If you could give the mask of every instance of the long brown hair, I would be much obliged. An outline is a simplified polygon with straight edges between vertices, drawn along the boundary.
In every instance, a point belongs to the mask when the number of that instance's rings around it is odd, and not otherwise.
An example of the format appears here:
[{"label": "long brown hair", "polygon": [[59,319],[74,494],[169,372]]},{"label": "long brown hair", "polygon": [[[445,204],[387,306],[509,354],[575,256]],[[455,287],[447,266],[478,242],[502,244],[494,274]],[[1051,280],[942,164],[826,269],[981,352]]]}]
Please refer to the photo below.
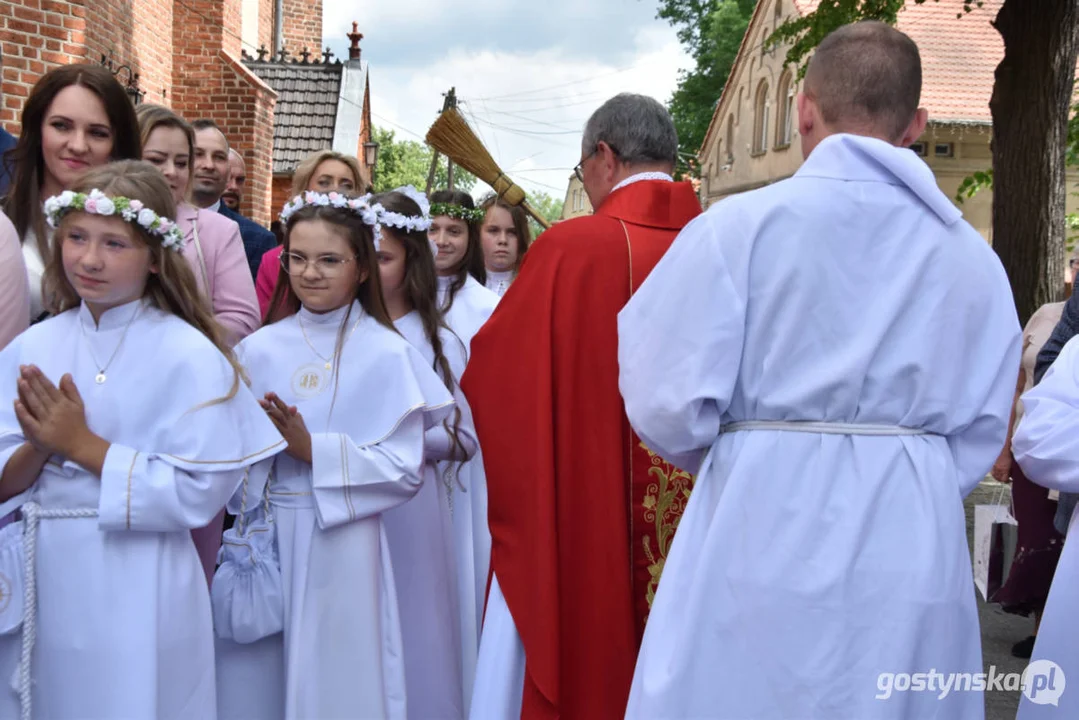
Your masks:
[{"label": "long brown hair", "polygon": [[[240,383],[246,376],[227,341],[224,330],[217,322],[199,290],[195,276],[188,261],[180,253],[162,246],[160,237],[149,233],[136,223],[128,223],[133,237],[148,247],[158,271],[149,275],[144,294],[153,306],[177,316],[200,331],[228,360],[234,371],[234,382],[228,394],[219,401],[226,401],[235,396]],[[110,197],[123,197],[139,201],[163,218],[175,219],[175,206],[171,191],[160,172],[150,163],[139,160],[125,160],[88,170],[70,190],[79,193],[88,193],[95,188]],[[43,286],[47,309],[56,314],[78,306],[82,301],[64,272],[62,257],[63,238],[67,223],[78,213],[71,210],[61,220],[43,278]]]},{"label": "long brown hair", "polygon": [[22,242],[29,231],[33,229],[42,259],[49,258],[49,246],[42,208],[41,187],[44,180],[44,159],[42,151],[42,127],[48,110],[58,94],[69,86],[79,85],[94,93],[103,103],[111,127],[113,144],[110,160],[135,160],[141,158],[141,146],[135,110],[123,87],[104,66],[93,64],[73,64],[56,67],[38,79],[23,108],[20,135],[14,148],[3,158],[12,176],[11,189],[4,202],[4,210],[15,226]]},{"label": "long brown hair", "polygon": [[514,277],[518,273],[526,253],[531,243],[531,231],[528,221],[528,217],[524,208],[519,205],[512,205],[505,201],[502,197],[495,194],[491,194],[483,199],[478,207],[486,212],[484,219],[480,226],[481,233],[491,209],[495,207],[504,209],[510,213],[517,239],[517,255],[514,267]]},{"label": "long brown hair", "polygon": [[[437,302],[438,284],[433,254],[425,231],[416,230],[412,231],[383,225],[381,233],[390,235],[401,243],[405,250],[405,271],[403,283],[408,300],[421,319],[425,335],[432,348],[434,356],[433,368],[439,375],[451,394],[455,392],[458,382],[451,369],[444,352],[440,330],[444,330],[459,343],[464,351],[464,344],[446,324]],[[422,215],[421,209],[414,200],[399,192],[387,192],[374,197],[372,201],[380,204],[388,211],[415,217]],[[463,455],[464,446],[460,439],[459,428],[462,415],[460,407],[455,405],[452,424],[444,420],[443,425],[452,437],[454,448]]]},{"label": "long brown hair", "polygon": [[[470,273],[481,285],[486,285],[486,270],[479,232],[479,223],[471,222],[465,222],[468,229],[468,242],[465,254],[450,284],[442,312],[448,311],[452,305],[457,292],[463,287]],[[470,195],[461,191],[442,190],[431,193],[429,199],[432,204],[443,203],[457,205],[470,209],[475,209],[474,201]]]},{"label": "long brown hair", "polygon": [[153,104],[142,104],[136,110],[140,131],[140,142],[142,146],[146,145],[154,130],[161,128],[175,128],[183,132],[187,140],[189,152],[188,179],[187,187],[189,192],[194,171],[195,141],[195,135],[192,126],[183,118],[165,106]]}]

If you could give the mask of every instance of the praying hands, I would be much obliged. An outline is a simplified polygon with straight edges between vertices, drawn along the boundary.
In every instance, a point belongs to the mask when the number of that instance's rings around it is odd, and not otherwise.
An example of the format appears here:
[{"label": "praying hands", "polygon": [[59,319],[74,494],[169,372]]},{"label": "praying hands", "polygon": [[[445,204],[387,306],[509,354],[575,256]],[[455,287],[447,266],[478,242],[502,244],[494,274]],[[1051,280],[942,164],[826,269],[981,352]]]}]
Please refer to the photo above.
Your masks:
[{"label": "praying hands", "polygon": [[25,438],[37,450],[50,455],[57,454],[100,476],[109,444],[91,431],[87,425],[83,400],[70,374],[64,374],[57,388],[34,364],[20,367],[20,376],[17,381],[18,398],[14,403],[15,413]]},{"label": "praying hands", "polygon": [[303,418],[295,406],[288,406],[273,392],[265,394],[265,399],[258,401],[288,445],[285,452],[298,460],[312,465],[312,454],[311,437]]}]

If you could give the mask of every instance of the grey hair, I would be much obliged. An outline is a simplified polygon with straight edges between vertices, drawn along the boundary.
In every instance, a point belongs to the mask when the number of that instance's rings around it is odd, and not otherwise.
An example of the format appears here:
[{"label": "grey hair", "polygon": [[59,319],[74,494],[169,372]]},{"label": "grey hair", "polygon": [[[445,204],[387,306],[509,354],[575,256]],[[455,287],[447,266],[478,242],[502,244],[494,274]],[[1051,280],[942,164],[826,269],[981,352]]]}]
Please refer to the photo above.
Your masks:
[{"label": "grey hair", "polygon": [[862,21],[841,27],[824,38],[810,60],[805,81],[806,93],[818,103],[824,121],[838,131],[876,128],[894,140],[902,136],[918,109],[922,83],[922,67],[917,46],[907,35],[884,23],[877,21]]},{"label": "grey hair", "polygon": [[637,94],[621,93],[608,100],[591,115],[584,128],[582,145],[586,153],[593,152],[601,141],[607,143],[622,161],[628,165],[664,163],[676,164],[678,145],[677,133],[670,115],[666,109],[654,98]]}]

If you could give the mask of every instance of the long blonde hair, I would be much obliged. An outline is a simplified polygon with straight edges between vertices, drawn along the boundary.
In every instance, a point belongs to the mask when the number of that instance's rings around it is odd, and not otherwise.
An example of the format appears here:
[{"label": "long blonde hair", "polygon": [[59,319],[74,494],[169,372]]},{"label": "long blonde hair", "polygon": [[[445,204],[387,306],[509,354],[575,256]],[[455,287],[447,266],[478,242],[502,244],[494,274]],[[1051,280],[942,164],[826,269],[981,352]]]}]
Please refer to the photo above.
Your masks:
[{"label": "long blonde hair", "polygon": [[363,194],[370,191],[370,181],[363,171],[358,160],[353,156],[330,150],[321,150],[308,155],[296,168],[293,174],[292,195],[298,195],[310,189],[309,184],[319,165],[326,160],[335,160],[343,163],[349,167],[354,177],[355,187],[349,194]]},{"label": "long blonde hair", "polygon": [[[160,237],[149,233],[136,223],[128,223],[135,238],[149,248],[158,272],[149,275],[143,297],[159,309],[177,316],[200,331],[227,359],[234,371],[233,384],[228,394],[218,401],[225,402],[235,396],[241,381],[246,382],[246,376],[233,351],[225,339],[225,332],[215,319],[198,287],[195,276],[188,262],[180,253],[162,246]],[[111,198],[119,196],[138,201],[162,217],[174,219],[176,214],[172,194],[163,176],[152,164],[138,159],[112,163],[90,170],[70,189],[77,193],[88,193],[95,188]],[[69,212],[63,217],[56,232],[51,254],[43,278],[43,286],[47,309],[57,314],[80,305],[81,299],[64,272],[62,254],[66,225],[77,212]]]}]

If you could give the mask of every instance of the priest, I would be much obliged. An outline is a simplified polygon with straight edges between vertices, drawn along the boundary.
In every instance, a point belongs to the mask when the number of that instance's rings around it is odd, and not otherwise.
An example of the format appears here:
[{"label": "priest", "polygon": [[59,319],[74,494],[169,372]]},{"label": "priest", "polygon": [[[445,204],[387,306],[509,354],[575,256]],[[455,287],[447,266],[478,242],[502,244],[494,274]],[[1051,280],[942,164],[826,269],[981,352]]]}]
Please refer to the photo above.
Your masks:
[{"label": "priest", "polygon": [[473,411],[487,473],[492,574],[471,713],[472,718],[614,718],[623,713],[645,619],[672,535],[690,491],[692,476],[650,452],[629,428],[618,389],[617,314],[685,224],[702,210],[690,183],[672,181],[678,140],[669,113],[652,98],[624,93],[609,100],[592,115],[584,128],[581,161],[576,169],[596,214],[563,222],[546,231],[529,249],[519,274],[488,321],[474,337],[462,386]]},{"label": "priest", "polygon": [[632,427],[663,458],[697,471],[697,482],[666,564],[640,652],[626,717],[785,720],[982,718],[982,691],[943,685],[984,669],[962,500],[985,476],[1005,441],[1020,355],[1020,330],[1007,276],[991,248],[939,188],[928,166],[907,147],[922,135],[928,114],[920,108],[921,66],[918,48],[906,35],[883,23],[863,22],[842,27],[823,40],[810,62],[797,106],[804,163],[791,179],[723,200],[687,227],[619,316],[620,386]]}]

